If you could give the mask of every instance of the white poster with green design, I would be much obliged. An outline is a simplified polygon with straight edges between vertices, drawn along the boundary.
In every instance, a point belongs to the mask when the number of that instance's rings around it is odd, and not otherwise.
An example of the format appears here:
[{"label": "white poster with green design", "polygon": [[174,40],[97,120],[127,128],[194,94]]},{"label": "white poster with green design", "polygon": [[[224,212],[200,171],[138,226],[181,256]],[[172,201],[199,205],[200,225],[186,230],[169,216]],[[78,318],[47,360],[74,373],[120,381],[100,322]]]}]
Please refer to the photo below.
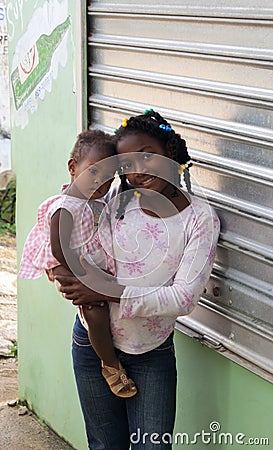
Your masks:
[{"label": "white poster with green design", "polygon": [[10,78],[12,103],[12,119],[15,125],[23,128],[29,123],[29,114],[36,112],[39,106],[40,101],[46,99],[46,95],[52,91],[52,85],[58,76],[59,66],[65,67],[67,60],[67,49],[71,20],[68,14],[68,7],[67,0],[63,0],[60,4],[57,0],[45,1],[43,6],[35,10],[26,30],[22,35],[16,45],[16,50],[12,62],[12,66]]}]

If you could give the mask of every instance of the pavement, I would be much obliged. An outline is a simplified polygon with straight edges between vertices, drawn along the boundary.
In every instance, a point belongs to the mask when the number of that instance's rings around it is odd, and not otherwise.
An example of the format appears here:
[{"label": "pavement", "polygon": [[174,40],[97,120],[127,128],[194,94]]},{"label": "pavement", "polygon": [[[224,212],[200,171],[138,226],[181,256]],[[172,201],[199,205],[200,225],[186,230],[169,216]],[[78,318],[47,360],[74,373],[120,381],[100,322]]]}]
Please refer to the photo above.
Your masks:
[{"label": "pavement", "polygon": [[16,358],[12,357],[11,352],[17,339],[17,306],[16,273],[17,268],[16,259],[16,246],[15,237],[11,235],[1,235],[0,238],[0,450],[70,450],[74,449],[58,436],[48,427],[42,424],[39,420],[25,405],[19,404],[18,399],[18,367]]}]

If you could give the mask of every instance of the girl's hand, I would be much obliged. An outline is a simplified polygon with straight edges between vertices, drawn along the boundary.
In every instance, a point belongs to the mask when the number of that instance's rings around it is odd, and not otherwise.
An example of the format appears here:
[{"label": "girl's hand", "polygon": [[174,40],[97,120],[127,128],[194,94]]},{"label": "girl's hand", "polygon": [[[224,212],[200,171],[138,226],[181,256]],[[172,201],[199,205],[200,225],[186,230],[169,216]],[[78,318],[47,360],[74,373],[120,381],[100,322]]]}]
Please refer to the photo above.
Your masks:
[{"label": "girl's hand", "polygon": [[55,278],[61,285],[59,289],[60,291],[67,300],[72,300],[73,305],[78,305],[91,304],[97,306],[103,306],[106,299],[102,297],[100,300],[101,295],[94,291],[84,284],[77,278],[73,276],[57,275]]},{"label": "girl's hand", "polygon": [[82,257],[80,261],[87,274],[81,277],[69,276],[64,276],[58,275],[54,278],[61,284],[60,292],[63,293],[66,299],[71,300],[74,305],[89,304],[100,306],[102,306],[102,302],[109,301],[118,303],[125,287],[117,284],[113,276],[106,273],[100,269],[89,265]]},{"label": "girl's hand", "polygon": [[83,305],[88,303],[93,305],[102,306],[107,299],[105,298],[104,287],[106,274],[100,269],[87,263],[82,256],[80,262],[86,274],[86,275],[79,277],[74,276],[71,274],[62,273],[56,274],[55,278],[61,285],[59,289],[60,291],[67,300],[72,300],[73,305]]}]

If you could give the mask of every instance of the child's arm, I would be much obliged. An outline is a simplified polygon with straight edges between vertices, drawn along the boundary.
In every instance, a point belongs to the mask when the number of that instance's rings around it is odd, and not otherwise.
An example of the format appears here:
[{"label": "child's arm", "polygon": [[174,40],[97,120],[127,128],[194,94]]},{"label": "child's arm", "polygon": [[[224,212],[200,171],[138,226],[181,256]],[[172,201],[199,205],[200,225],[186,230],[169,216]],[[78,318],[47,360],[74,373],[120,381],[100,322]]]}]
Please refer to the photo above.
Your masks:
[{"label": "child's arm", "polygon": [[79,258],[76,252],[69,247],[73,225],[73,219],[71,214],[65,209],[58,209],[51,218],[50,233],[51,247],[53,256],[59,261],[62,266],[71,272],[80,276],[85,275],[85,271],[79,261]]}]

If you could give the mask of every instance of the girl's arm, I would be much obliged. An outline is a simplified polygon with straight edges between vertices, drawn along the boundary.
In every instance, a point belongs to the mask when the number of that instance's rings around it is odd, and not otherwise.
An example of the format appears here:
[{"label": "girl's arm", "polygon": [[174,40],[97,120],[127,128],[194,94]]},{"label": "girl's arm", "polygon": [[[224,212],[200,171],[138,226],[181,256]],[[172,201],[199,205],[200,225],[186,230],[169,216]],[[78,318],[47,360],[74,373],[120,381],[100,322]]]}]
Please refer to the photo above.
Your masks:
[{"label": "girl's arm", "polygon": [[197,222],[190,238],[185,248],[179,267],[171,285],[167,286],[142,287],[134,286],[122,286],[102,275],[97,274],[85,265],[87,275],[82,278],[83,284],[76,279],[72,281],[63,276],[57,278],[62,285],[61,291],[66,293],[66,298],[72,300],[75,305],[92,302],[96,300],[118,302],[120,306],[120,318],[147,317],[155,315],[173,317],[190,313],[197,303],[208,281],[212,269],[219,233],[219,221],[217,216],[212,215],[204,217]]},{"label": "girl's arm", "polygon": [[80,276],[85,274],[85,271],[81,264],[80,264],[78,255],[74,250],[70,249],[70,242],[73,225],[73,218],[71,214],[64,208],[60,208],[53,214],[51,218],[50,231],[50,237],[52,253],[55,258],[59,261],[61,265],[71,272]]},{"label": "girl's arm", "polygon": [[105,301],[118,303],[125,287],[118,284],[113,276],[96,267],[89,265],[81,256],[80,260],[82,265],[85,270],[86,275],[80,277],[80,279],[77,277],[62,276],[58,275],[54,278],[61,284],[60,292],[65,294],[66,299],[73,300],[73,304],[78,305],[89,303],[95,303]]}]

